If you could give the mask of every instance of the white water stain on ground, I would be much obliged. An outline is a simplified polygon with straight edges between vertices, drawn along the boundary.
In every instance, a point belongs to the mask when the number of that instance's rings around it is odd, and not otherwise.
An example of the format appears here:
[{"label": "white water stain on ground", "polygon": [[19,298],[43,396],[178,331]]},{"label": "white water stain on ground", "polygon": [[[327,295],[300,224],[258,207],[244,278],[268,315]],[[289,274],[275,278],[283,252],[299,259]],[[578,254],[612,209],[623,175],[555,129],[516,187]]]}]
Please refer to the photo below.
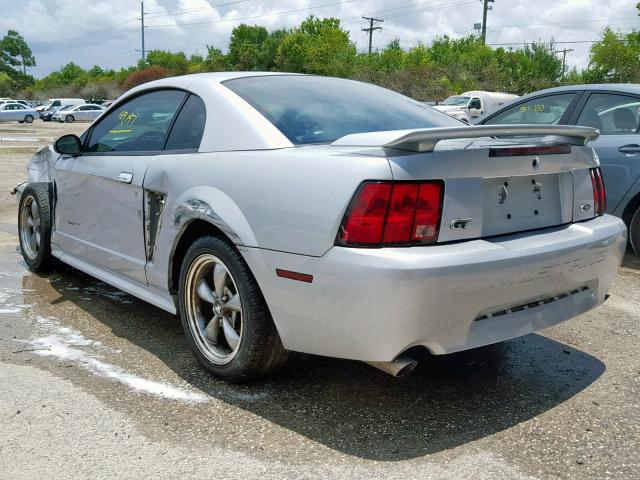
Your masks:
[{"label": "white water stain on ground", "polygon": [[0,314],[17,314],[32,307],[32,304],[25,304],[14,299],[19,298],[24,290],[22,290],[0,287]]},{"label": "white water stain on ground", "polygon": [[129,372],[119,367],[101,360],[77,347],[90,345],[95,342],[73,333],[66,334],[60,329],[59,333],[36,339],[30,341],[35,353],[41,356],[50,356],[62,360],[75,362],[93,374],[114,380],[134,390],[166,399],[182,401],[193,403],[204,403],[209,401],[209,397],[203,394],[184,389],[161,382],[150,380]]},{"label": "white water stain on ground", "polygon": [[[147,379],[100,359],[99,356],[86,350],[92,348],[104,349],[102,343],[84,337],[80,332],[61,325],[55,317],[49,317],[35,316],[35,323],[49,331],[47,335],[27,341],[19,341],[23,343],[28,343],[36,354],[40,356],[53,357],[59,360],[74,362],[91,373],[120,383],[135,391],[166,399],[191,403],[207,403],[211,398],[204,394],[163,382]],[[113,353],[119,353],[119,350],[109,350]]]}]

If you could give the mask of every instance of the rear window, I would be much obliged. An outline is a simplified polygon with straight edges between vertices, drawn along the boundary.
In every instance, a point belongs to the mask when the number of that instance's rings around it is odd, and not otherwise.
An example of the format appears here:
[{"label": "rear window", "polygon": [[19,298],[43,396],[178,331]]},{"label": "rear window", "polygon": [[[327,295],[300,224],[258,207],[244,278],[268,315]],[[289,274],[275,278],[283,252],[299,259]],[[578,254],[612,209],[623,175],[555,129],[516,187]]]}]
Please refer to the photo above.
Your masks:
[{"label": "rear window", "polygon": [[464,123],[404,96],[383,88],[356,81],[326,77],[306,76],[280,76],[276,75],[228,80],[223,84],[254,107],[287,137],[293,144],[329,143],[348,134],[379,131],[452,126],[460,126]]}]

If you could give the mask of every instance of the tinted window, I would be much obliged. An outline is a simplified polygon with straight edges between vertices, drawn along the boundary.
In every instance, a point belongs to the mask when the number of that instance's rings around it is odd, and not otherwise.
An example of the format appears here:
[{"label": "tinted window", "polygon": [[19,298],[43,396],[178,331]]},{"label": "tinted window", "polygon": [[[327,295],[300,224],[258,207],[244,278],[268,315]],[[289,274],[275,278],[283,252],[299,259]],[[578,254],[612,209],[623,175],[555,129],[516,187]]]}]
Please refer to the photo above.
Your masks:
[{"label": "tinted window", "polygon": [[579,125],[590,126],[599,129],[602,134],[626,134],[635,132],[638,127],[640,104],[640,99],[636,97],[615,94],[601,93],[593,93],[590,96],[576,123]]},{"label": "tinted window", "polygon": [[349,80],[311,76],[265,76],[236,79],[227,81],[223,84],[248,102],[273,124],[294,144],[329,143],[347,134],[400,129],[427,128],[437,126],[462,126],[462,122],[404,96],[373,85]]},{"label": "tinted window", "polygon": [[484,122],[486,124],[558,124],[564,114],[575,96],[574,92],[566,94],[551,95],[543,97],[532,98],[508,108]]},{"label": "tinted window", "polygon": [[62,105],[60,104],[62,103],[58,100],[54,101],[51,105],[51,107],[54,107]]},{"label": "tinted window", "polygon": [[170,150],[198,149],[203,135],[206,117],[206,111],[204,103],[198,96],[191,95],[188,99],[179,113],[175,123],[169,135],[165,149]]},{"label": "tinted window", "polygon": [[155,151],[161,150],[164,144],[167,132],[170,127],[174,117],[185,96],[185,92],[174,90],[162,90],[140,95],[114,109],[95,126],[88,142],[87,151],[94,152]]}]

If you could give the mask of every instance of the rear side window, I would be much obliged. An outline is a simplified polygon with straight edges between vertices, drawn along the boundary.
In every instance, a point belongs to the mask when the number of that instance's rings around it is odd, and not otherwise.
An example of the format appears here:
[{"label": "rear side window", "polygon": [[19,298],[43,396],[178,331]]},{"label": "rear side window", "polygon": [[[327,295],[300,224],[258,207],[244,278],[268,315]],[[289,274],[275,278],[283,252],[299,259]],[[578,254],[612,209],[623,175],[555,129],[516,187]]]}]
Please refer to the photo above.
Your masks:
[{"label": "rear side window", "polygon": [[508,108],[484,122],[486,124],[558,124],[575,97],[575,93],[567,93],[534,98],[525,101]]},{"label": "rear side window", "polygon": [[170,133],[164,150],[196,150],[199,148],[204,131],[206,118],[206,111],[204,103],[197,95],[190,95],[179,113],[175,123]]},{"label": "rear side window", "polygon": [[119,106],[107,115],[94,127],[85,150],[89,152],[125,152],[158,151],[162,150],[169,129],[177,112],[185,97],[186,92],[175,90],[161,90],[140,95]]},{"label": "rear side window", "polygon": [[601,134],[627,134],[636,132],[638,128],[640,107],[640,98],[616,94],[602,93],[593,93],[590,96],[576,123],[582,126],[588,126],[596,128],[600,130]]},{"label": "rear side window", "polygon": [[300,75],[275,75],[268,76],[240,78],[226,81],[224,85],[248,102],[275,126],[294,144],[328,143],[349,134],[366,132],[451,126],[463,126],[462,122],[402,95],[370,84],[343,79]]}]

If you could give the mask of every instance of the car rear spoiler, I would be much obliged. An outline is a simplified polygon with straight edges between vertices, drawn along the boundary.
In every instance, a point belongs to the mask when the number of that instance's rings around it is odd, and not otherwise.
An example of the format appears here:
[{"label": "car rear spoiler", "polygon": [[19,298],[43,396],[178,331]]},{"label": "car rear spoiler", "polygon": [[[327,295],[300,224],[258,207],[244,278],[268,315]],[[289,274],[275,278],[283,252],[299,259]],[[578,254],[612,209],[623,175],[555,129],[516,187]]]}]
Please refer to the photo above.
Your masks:
[{"label": "car rear spoiler", "polygon": [[436,127],[427,129],[395,130],[361,133],[347,135],[334,141],[331,145],[338,146],[379,147],[393,148],[415,152],[429,152],[433,151],[437,143],[443,140],[485,137],[545,137],[545,141],[549,143],[558,143],[582,146],[599,137],[599,131],[590,127],[555,125],[482,125],[480,126]]}]

